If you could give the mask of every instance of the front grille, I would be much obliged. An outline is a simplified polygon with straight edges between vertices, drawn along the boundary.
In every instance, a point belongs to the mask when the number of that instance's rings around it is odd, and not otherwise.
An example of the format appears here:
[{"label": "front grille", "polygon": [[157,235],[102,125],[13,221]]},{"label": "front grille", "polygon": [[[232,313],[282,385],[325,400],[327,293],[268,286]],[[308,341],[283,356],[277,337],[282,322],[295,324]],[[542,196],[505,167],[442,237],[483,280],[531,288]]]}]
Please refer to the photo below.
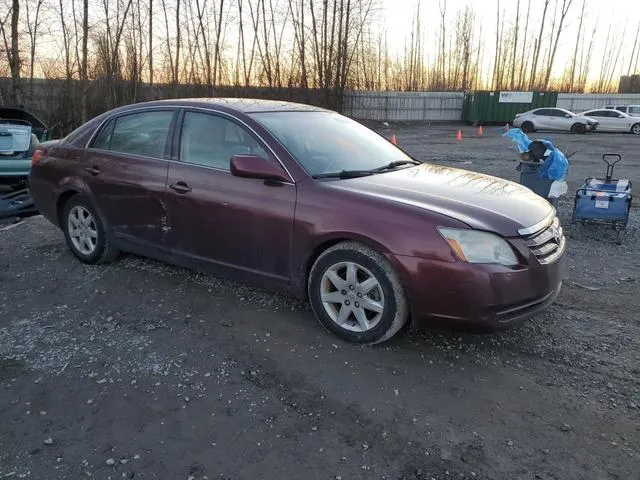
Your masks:
[{"label": "front grille", "polygon": [[563,253],[565,245],[565,238],[558,218],[556,217],[552,223],[539,232],[529,236],[525,237],[525,243],[541,264],[548,264],[557,260]]}]

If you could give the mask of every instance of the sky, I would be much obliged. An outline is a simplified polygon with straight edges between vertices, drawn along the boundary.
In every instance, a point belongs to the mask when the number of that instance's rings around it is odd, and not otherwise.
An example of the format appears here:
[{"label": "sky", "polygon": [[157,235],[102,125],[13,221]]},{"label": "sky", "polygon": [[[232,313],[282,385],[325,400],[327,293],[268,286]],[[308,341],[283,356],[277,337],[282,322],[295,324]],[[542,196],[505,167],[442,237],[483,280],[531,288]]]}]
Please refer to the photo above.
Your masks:
[{"label": "sky", "polygon": [[[624,30],[625,46],[614,78],[627,73],[634,42],[640,23],[640,7],[636,0],[551,0],[548,17],[552,17],[552,7],[565,1],[572,1],[571,9],[565,21],[565,27],[554,63],[553,77],[560,77],[570,63],[573,56],[578,25],[583,1],[587,4],[584,25],[587,41],[596,27],[594,47],[589,80],[593,81],[599,76],[608,30],[611,24],[618,44]],[[427,63],[431,64],[434,60],[440,24],[440,5],[444,0],[375,0],[381,7],[374,12],[374,24],[379,28],[386,30],[389,52],[392,56],[401,57],[404,52],[405,43],[410,36],[417,5],[421,6],[421,21],[425,38],[424,49]],[[457,13],[467,6],[472,7],[476,15],[476,30],[481,26],[484,43],[482,56],[485,80],[492,70],[495,49],[496,13],[499,4],[501,14],[506,20],[506,29],[515,24],[517,0],[446,0],[447,8],[446,24],[448,37],[455,25]],[[531,2],[531,17],[529,23],[529,33],[526,40],[531,45],[537,37],[544,0],[519,0],[522,22],[526,13],[528,2]],[[60,37],[55,28],[39,40],[38,59],[53,60],[60,56],[61,48]],[[236,52],[236,37],[232,25],[227,27],[227,36],[223,50],[233,56]],[[154,32],[161,36],[165,28],[162,17],[156,8]],[[101,18],[103,14],[99,0],[90,0],[93,15]],[[548,18],[543,39],[543,51],[548,43],[553,21]],[[287,5],[289,0],[275,0],[274,4]],[[70,0],[61,0],[68,12]],[[50,15],[54,14],[57,2],[47,2],[54,8]],[[224,5],[236,4],[228,1]],[[156,41],[156,47],[162,43]]]},{"label": "sky", "polygon": [[[626,25],[625,40],[626,47],[621,54],[626,60],[621,63],[626,74],[633,45],[640,20],[640,6],[636,0],[587,0],[584,25],[590,37],[596,25],[596,42],[594,42],[592,77],[599,73],[600,60],[604,52],[609,25],[613,25],[612,34],[616,32],[620,37]],[[488,46],[493,51],[495,44],[496,14],[498,2],[508,24],[514,25],[516,16],[517,0],[447,0],[447,26],[453,26],[455,22],[456,12],[463,9],[468,5],[474,8],[477,18],[476,25],[482,24],[482,31]],[[406,37],[410,34],[412,22],[418,0],[381,0],[382,9],[378,13],[387,30],[387,39],[390,49],[394,53],[402,54]],[[573,55],[583,0],[573,0],[570,11],[565,21],[566,27],[561,37],[554,68],[555,74],[561,74]],[[440,13],[439,6],[444,0],[421,0],[421,22],[425,27],[429,46],[435,45],[440,22]],[[535,28],[535,35],[527,35],[528,41],[533,42],[537,36],[544,4],[544,0],[531,0],[531,16],[529,29]],[[528,0],[520,0],[521,22],[526,13]],[[544,27],[548,37],[551,31],[551,19]],[[549,10],[554,4],[556,0],[551,0]],[[557,0],[561,6],[563,0]],[[485,58],[493,58],[492,54]]]}]

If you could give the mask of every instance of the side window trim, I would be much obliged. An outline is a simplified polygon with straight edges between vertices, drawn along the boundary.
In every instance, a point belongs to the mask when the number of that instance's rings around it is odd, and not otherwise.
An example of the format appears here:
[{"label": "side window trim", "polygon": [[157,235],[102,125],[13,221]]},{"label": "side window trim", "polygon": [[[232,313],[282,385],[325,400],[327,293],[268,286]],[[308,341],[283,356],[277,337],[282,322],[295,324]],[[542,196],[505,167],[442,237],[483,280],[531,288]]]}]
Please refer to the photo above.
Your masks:
[{"label": "side window trim", "polygon": [[178,161],[179,155],[180,142],[185,111],[185,108],[178,108],[174,115],[168,135],[168,139],[165,150],[165,158],[172,161]]},{"label": "side window trim", "polygon": [[[105,118],[95,130],[85,145],[85,149],[99,151],[109,152],[115,154],[125,155],[151,159],[169,161],[172,142],[172,131],[176,127],[178,116],[182,110],[178,107],[165,106],[161,106],[156,108],[148,107],[126,111],[127,112],[115,113]],[[97,148],[93,148],[93,143],[105,127],[110,127],[112,135],[118,119],[131,115],[158,111],[165,111],[172,112],[172,117],[167,134],[163,158],[159,158],[154,156],[139,155],[134,153],[121,152],[113,151],[109,149]],[[111,142],[111,137],[109,141],[109,147]]]}]

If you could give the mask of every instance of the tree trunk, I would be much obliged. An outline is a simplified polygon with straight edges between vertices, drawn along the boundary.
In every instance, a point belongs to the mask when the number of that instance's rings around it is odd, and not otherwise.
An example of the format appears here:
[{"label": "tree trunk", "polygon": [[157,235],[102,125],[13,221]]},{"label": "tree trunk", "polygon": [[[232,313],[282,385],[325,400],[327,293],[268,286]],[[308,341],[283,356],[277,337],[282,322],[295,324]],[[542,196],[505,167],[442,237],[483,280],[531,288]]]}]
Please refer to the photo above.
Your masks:
[{"label": "tree trunk", "polygon": [[154,79],[153,62],[153,0],[149,0],[149,8],[148,12],[149,16],[148,29],[148,43],[149,41],[148,50],[149,76],[149,86],[153,86]]},{"label": "tree trunk", "polygon": [[565,18],[571,5],[573,0],[563,0],[561,11],[561,15],[559,25],[557,30],[555,39],[550,55],[549,61],[545,78],[544,83],[544,89],[548,88],[549,81],[550,79],[554,61],[559,41],[562,31]]},{"label": "tree trunk", "polygon": [[571,67],[568,88],[571,93],[573,90],[575,78],[576,65],[578,54],[578,50],[582,33],[582,27],[583,23],[586,4],[586,0],[583,0],[582,8],[579,23],[578,33],[577,35]]},{"label": "tree trunk", "polygon": [[[515,26],[513,49],[512,61],[511,78],[510,86],[512,90],[515,88],[516,70],[517,47],[518,43],[519,24],[520,8],[520,0],[517,0],[517,6]],[[526,35],[525,40],[526,42]]]},{"label": "tree trunk", "polygon": [[528,56],[526,54],[527,50],[528,38],[527,34],[528,30],[530,16],[531,0],[529,0],[527,8],[527,14],[525,22],[525,26],[522,45],[521,62],[519,74],[518,79],[518,88],[523,88],[525,80],[524,76],[526,73],[526,69],[528,60]]},{"label": "tree trunk", "polygon": [[12,100],[14,104],[21,105],[23,100],[22,92],[22,88],[20,76],[21,61],[19,51],[19,26],[20,0],[13,0],[12,4],[11,23],[11,51],[9,56],[9,60],[12,82]]},{"label": "tree trunk", "polygon": [[537,78],[537,71],[539,56],[542,44],[542,40],[547,11],[550,0],[545,0],[542,18],[540,22],[540,28],[534,51],[533,61],[530,76],[529,89],[533,88]]},{"label": "tree trunk", "polygon": [[82,90],[81,97],[81,122],[83,123],[87,122],[89,116],[88,111],[88,41],[89,29],[88,25],[89,5],[89,0],[83,0],[83,9],[82,44],[81,73]]}]

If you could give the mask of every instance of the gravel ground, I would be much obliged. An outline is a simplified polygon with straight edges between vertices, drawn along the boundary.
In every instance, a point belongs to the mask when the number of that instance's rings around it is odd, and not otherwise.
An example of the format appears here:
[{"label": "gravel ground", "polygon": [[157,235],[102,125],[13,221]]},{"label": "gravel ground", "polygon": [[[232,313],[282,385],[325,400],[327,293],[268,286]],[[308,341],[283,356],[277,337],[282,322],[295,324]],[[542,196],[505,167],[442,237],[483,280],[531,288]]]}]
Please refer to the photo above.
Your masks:
[{"label": "gravel ground", "polygon": [[[638,252],[640,213],[632,211],[628,239],[618,247],[611,231],[586,228],[579,239],[569,241],[567,278],[559,299],[546,313],[521,326],[493,336],[403,332],[389,343],[373,348],[351,346],[329,336],[314,320],[306,303],[129,255],[109,266],[91,267],[79,264],[65,248],[62,234],[38,216],[0,230],[0,478],[67,479],[93,478],[240,479],[624,479],[638,478],[640,463],[640,259]],[[486,128],[484,137],[476,138],[475,128],[463,127],[463,143],[455,142],[456,126],[398,126],[398,143],[419,158],[516,179],[514,155],[496,128]],[[601,175],[600,154],[610,150],[627,155],[617,174],[638,181],[640,164],[636,155],[640,138],[629,135],[555,135],[546,135],[567,152],[582,150],[571,159],[570,193],[589,175]],[[571,198],[563,198],[558,209],[565,222],[571,213]]]}]

